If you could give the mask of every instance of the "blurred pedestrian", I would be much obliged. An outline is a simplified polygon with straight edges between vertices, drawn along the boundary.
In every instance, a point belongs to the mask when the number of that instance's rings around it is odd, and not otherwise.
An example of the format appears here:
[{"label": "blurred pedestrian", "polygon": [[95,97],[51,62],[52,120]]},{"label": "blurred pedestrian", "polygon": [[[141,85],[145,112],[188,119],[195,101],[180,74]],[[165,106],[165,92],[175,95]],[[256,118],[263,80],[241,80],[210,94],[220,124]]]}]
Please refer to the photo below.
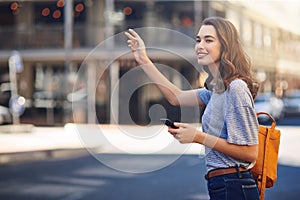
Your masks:
[{"label": "blurred pedestrian", "polygon": [[205,88],[188,90],[181,90],[173,84],[165,77],[159,71],[148,57],[144,43],[141,38],[134,30],[130,29],[125,34],[128,38],[128,45],[132,52],[137,62],[146,74],[157,86],[165,97],[172,105],[183,106],[201,106],[205,108],[202,118],[202,131],[201,131],[186,123],[174,123],[179,128],[173,128],[169,127],[168,130],[180,143],[198,143],[205,146],[207,172],[206,176],[208,189],[211,200],[238,200],[249,199],[254,200],[259,199],[259,195],[257,187],[250,171],[249,170],[257,158],[258,150],[258,123],[253,105],[253,100],[256,96],[258,87],[253,78],[251,71],[251,63],[249,58],[244,51],[241,45],[239,34],[233,24],[229,21],[223,18],[217,17],[211,17],[204,20],[196,37],[196,41],[195,50],[198,62],[209,75],[205,82]]}]

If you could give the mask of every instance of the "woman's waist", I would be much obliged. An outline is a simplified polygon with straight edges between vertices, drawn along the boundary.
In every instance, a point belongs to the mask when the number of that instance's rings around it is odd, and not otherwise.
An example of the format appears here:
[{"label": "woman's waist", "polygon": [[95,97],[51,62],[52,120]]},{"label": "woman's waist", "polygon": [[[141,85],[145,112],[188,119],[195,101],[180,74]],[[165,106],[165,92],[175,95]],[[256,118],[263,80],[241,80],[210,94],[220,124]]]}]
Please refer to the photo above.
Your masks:
[{"label": "woman's waist", "polygon": [[221,168],[225,168],[237,166],[242,166],[240,167],[246,168],[248,167],[250,163],[245,161],[235,159],[231,157],[221,153],[212,149],[206,148],[206,164],[207,172],[209,172],[209,171]]}]

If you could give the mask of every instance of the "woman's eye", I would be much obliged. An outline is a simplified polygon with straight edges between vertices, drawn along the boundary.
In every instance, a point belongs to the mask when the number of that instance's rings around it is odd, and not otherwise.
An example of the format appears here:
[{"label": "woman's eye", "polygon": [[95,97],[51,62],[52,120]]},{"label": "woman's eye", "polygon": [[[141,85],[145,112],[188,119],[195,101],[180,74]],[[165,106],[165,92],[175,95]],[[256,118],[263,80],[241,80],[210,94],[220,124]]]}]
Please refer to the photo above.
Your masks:
[{"label": "woman's eye", "polygon": [[201,41],[202,40],[196,39],[196,43],[200,43]]},{"label": "woman's eye", "polygon": [[206,40],[206,43],[214,42],[212,40]]}]

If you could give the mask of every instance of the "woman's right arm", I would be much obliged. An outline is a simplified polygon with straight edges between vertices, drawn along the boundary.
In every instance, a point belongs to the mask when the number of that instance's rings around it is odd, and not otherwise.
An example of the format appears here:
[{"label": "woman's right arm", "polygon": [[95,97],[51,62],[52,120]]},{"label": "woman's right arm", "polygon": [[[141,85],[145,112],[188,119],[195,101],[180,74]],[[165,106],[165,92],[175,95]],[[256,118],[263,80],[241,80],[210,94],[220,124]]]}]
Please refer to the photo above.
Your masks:
[{"label": "woman's right arm", "polygon": [[129,31],[124,33],[128,38],[128,45],[130,49],[131,49],[136,60],[140,66],[146,74],[157,86],[170,104],[177,106],[205,106],[198,96],[198,92],[197,89],[191,90],[185,90],[187,91],[182,90],[173,84],[160,72],[149,58],[146,51],[145,45],[143,41],[139,35],[133,30],[129,28]]}]

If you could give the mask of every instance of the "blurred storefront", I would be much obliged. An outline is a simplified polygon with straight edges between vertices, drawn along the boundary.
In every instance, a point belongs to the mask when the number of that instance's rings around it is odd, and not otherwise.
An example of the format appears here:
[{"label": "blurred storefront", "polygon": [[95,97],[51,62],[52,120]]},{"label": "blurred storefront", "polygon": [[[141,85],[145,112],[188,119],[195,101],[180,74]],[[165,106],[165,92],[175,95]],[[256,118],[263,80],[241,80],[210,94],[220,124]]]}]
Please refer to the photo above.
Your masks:
[{"label": "blurred storefront", "polygon": [[[218,16],[225,17],[232,21],[240,31],[243,44],[252,60],[254,69],[262,83],[261,91],[272,91],[282,95],[286,89],[300,88],[299,67],[299,48],[300,34],[295,33],[277,26],[276,22],[257,13],[252,9],[238,2],[228,1],[198,1],[120,0],[35,0],[17,1],[5,0],[0,3],[0,83],[4,93],[4,86],[9,82],[8,59],[13,50],[18,50],[22,56],[24,64],[24,70],[18,76],[19,93],[27,99],[27,107],[25,112],[21,117],[21,121],[38,125],[60,125],[74,121],[82,123],[131,123],[130,117],[135,123],[146,124],[150,122],[149,109],[152,105],[161,104],[167,113],[175,118],[180,115],[180,111],[168,104],[155,87],[150,84],[137,88],[130,97],[129,105],[123,105],[123,97],[126,92],[126,84],[119,84],[117,95],[113,93],[120,78],[136,66],[129,53],[115,58],[112,64],[107,57],[122,54],[126,48],[126,37],[113,37],[130,28],[157,27],[182,33],[187,37],[194,38],[202,20],[209,16]],[[170,48],[177,49],[180,56],[174,56],[170,54],[163,54],[155,49],[150,52],[151,57],[155,62],[173,67],[176,71],[165,72],[182,88],[199,87],[199,79],[201,68],[196,69],[192,66],[195,64],[193,46],[181,43],[166,31],[157,32],[154,34],[150,32],[142,37],[147,41],[156,41],[166,49]],[[101,49],[93,54],[94,58],[86,60],[100,43],[106,42],[108,38],[112,38],[106,49]],[[176,72],[183,74],[188,83],[184,83]],[[1,98],[1,104],[7,106],[8,98]],[[66,10],[67,3],[71,4],[72,11]],[[135,77],[131,81],[135,85],[139,80]],[[140,79],[146,80],[145,76],[141,75]],[[198,118],[190,117],[190,122]]]}]

